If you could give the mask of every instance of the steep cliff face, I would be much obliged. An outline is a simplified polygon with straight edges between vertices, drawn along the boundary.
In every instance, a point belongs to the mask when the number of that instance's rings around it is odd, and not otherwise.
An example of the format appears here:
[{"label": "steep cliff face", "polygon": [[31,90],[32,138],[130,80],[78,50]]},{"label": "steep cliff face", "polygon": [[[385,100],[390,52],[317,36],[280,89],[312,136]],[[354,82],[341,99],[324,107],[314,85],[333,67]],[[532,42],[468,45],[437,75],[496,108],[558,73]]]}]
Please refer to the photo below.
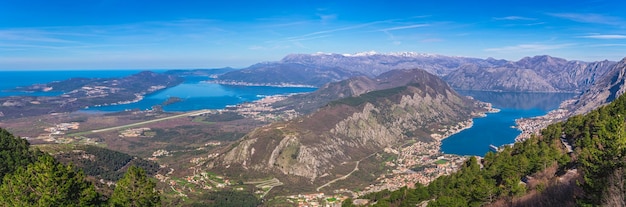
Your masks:
[{"label": "steep cliff face", "polygon": [[580,92],[587,89],[600,78],[604,76],[615,63],[607,60],[595,62],[571,61],[546,55],[527,57],[523,58],[518,61],[497,60],[489,58],[484,60],[467,58],[434,56],[428,57],[430,61],[440,63],[432,65],[446,69],[434,70],[446,72],[430,72],[443,77],[452,87],[467,90],[505,91],[526,92]]},{"label": "steep cliff face", "polygon": [[[475,109],[473,101],[460,96],[439,78],[420,70],[405,70],[388,76],[401,75],[412,81],[403,86],[369,92],[337,100],[309,115],[286,122],[276,123],[257,129],[247,135],[227,152],[213,161],[210,165],[240,169],[247,173],[255,173],[259,172],[303,177],[313,183],[320,177],[335,170],[341,163],[357,161],[373,153],[382,151],[386,147],[397,146],[411,140],[434,141],[429,135],[446,126],[453,125],[470,118]],[[382,76],[380,80],[386,80]]]},{"label": "steep cliff face", "polygon": [[609,61],[592,62],[570,61],[545,55],[543,56],[527,57],[515,62],[499,63],[502,65],[496,66],[465,65],[443,77],[452,87],[467,90],[507,91],[524,92],[579,92],[587,89],[601,77],[616,63]]},{"label": "steep cliff face", "polygon": [[625,78],[626,80],[626,57],[612,67],[608,72],[586,91],[582,94],[578,100],[569,107],[573,114],[583,114],[597,108],[602,105],[609,103],[621,95],[626,91]]},{"label": "steep cliff face", "polygon": [[443,78],[450,83],[452,87],[467,90],[507,91],[524,91],[547,92],[559,91],[534,71],[530,69],[492,68],[481,68],[475,65],[465,65]]}]

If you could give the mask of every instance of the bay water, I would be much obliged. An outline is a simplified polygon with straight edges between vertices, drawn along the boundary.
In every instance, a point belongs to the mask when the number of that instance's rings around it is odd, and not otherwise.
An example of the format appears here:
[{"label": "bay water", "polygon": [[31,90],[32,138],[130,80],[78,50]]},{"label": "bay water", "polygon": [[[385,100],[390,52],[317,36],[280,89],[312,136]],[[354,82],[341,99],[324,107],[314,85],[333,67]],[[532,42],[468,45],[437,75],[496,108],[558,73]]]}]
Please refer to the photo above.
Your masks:
[{"label": "bay water", "polygon": [[[153,106],[162,104],[171,97],[179,97],[182,101],[162,107],[166,111],[178,111],[183,112],[204,109],[219,109],[224,108],[228,105],[231,105],[258,100],[266,96],[296,93],[309,92],[316,90],[316,88],[286,87],[254,86],[236,86],[207,83],[210,78],[205,76],[190,76],[185,78],[185,82],[179,85],[147,95],[145,98],[138,102],[127,104],[113,105],[98,107],[91,107],[85,110],[92,112],[113,112],[138,109],[141,110],[151,109]],[[55,81],[60,81],[78,77],[87,78],[115,78],[127,76],[141,72],[140,70],[69,70],[67,71],[0,71],[0,76],[3,80],[0,84],[0,97],[23,95],[32,96],[56,96],[62,94],[59,92],[27,92],[11,91],[17,87],[28,86],[34,84],[43,84]],[[166,70],[152,70],[155,72],[163,72]]]},{"label": "bay water", "polygon": [[489,150],[489,145],[499,146],[514,143],[516,138],[521,132],[515,128],[515,120],[521,118],[526,118],[544,115],[548,112],[558,108],[560,103],[575,96],[577,94],[569,93],[534,93],[500,92],[467,91],[458,91],[461,95],[471,96],[480,101],[492,103],[494,107],[502,110],[497,113],[488,113],[486,117],[475,118],[473,126],[449,137],[442,141],[441,151],[448,154],[484,156]]}]

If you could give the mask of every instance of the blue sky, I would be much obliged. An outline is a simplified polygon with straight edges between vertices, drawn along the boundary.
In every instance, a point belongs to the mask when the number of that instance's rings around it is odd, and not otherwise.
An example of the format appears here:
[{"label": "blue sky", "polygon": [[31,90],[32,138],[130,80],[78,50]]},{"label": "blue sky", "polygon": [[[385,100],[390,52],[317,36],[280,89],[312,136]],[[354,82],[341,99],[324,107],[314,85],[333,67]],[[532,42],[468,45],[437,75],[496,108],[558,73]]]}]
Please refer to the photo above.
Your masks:
[{"label": "blue sky", "polygon": [[308,0],[274,1],[204,1],[110,0],[40,0],[1,0],[0,5],[0,70],[67,69],[147,69],[245,67],[258,62],[275,61],[291,53],[354,53],[366,51],[376,51],[382,53],[407,51],[457,56],[517,60],[523,57],[546,54],[562,58],[588,61],[605,60],[620,60],[626,56],[626,0],[555,1],[536,0],[516,1],[340,1]]}]

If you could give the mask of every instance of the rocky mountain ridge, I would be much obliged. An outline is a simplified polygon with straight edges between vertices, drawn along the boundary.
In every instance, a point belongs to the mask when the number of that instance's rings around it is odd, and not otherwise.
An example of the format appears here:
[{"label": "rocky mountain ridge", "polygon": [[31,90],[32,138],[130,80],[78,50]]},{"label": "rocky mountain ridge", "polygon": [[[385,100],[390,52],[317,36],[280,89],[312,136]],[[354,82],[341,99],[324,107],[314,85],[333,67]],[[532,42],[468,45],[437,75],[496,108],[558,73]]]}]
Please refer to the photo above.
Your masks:
[{"label": "rocky mountain ridge", "polygon": [[579,98],[568,107],[573,115],[586,113],[601,106],[609,103],[626,92],[626,57],[619,62],[611,67],[609,71],[587,90],[582,93]]},{"label": "rocky mountain ridge", "polygon": [[[274,123],[257,129],[246,135],[242,140],[231,146],[228,150],[207,165],[214,169],[225,169],[238,174],[271,174],[283,178],[280,182],[289,182],[289,180],[300,180],[302,185],[311,185],[330,174],[338,173],[343,163],[358,161],[385,148],[400,145],[410,140],[426,142],[437,141],[430,136],[442,129],[470,119],[477,110],[473,101],[459,95],[441,79],[422,70],[403,70],[391,72],[370,80],[364,77],[360,81],[371,84],[395,84],[386,82],[387,78],[400,76],[407,77],[405,85],[374,91],[347,89],[345,91],[353,91],[354,95],[331,102],[314,113],[285,122]],[[342,82],[343,86],[348,87],[350,82]]]},{"label": "rocky mountain ridge", "polygon": [[465,57],[457,57],[409,52],[384,54],[371,52],[352,54],[319,53],[313,54],[291,54],[286,56],[280,61],[257,64],[241,70],[227,73],[217,78],[223,83],[245,83],[275,85],[287,83],[295,85],[311,85],[320,87],[327,83],[361,75],[375,77],[390,70],[420,68],[443,78],[454,88],[465,90],[501,91],[524,92],[579,92],[588,89],[598,78],[603,76],[615,62],[606,60],[595,62],[571,61],[546,55],[522,58],[518,61],[499,60],[491,58],[484,59]]},{"label": "rocky mountain ridge", "polygon": [[326,84],[315,91],[310,93],[302,94],[291,96],[284,100],[273,104],[273,108],[279,108],[283,110],[288,110],[292,109],[302,114],[307,114],[312,112],[335,100],[343,98],[358,96],[368,92],[381,90],[404,86],[415,81],[418,76],[428,76],[427,72],[422,70],[408,70],[395,70],[384,73],[374,78],[369,78],[366,76],[358,76],[345,80]]},{"label": "rocky mountain ridge", "polygon": [[616,63],[607,60],[596,62],[568,61],[564,59],[543,55],[544,56],[527,57],[515,62],[508,62],[496,67],[483,67],[476,65],[465,65],[443,77],[452,87],[465,90],[507,91],[526,92],[580,92],[586,90],[598,79],[607,73],[611,66]]}]

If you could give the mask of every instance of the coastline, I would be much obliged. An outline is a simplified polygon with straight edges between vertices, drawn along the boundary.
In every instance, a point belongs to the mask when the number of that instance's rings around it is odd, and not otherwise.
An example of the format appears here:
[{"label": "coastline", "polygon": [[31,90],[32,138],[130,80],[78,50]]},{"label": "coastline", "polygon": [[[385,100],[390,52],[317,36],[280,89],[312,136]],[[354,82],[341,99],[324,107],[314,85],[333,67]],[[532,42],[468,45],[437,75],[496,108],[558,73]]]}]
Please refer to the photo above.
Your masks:
[{"label": "coastline", "polygon": [[473,112],[472,115],[473,117],[465,121],[460,122],[456,125],[450,127],[444,131],[439,131],[444,133],[442,134],[431,134],[431,137],[439,141],[440,142],[445,139],[462,131],[470,128],[473,127],[475,117],[476,118],[483,118],[487,116],[487,114],[492,113],[499,113],[501,110],[497,108],[493,108],[492,104],[490,103],[478,101],[477,104],[481,107],[479,108],[485,109],[485,111],[479,112]]},{"label": "coastline", "polygon": [[209,83],[225,85],[240,86],[257,86],[278,87],[284,87],[305,88],[318,88],[318,87],[311,85],[301,84],[281,83],[276,84],[264,83],[252,83],[240,81],[228,81],[212,80],[208,80],[206,81],[200,81],[203,83]]},{"label": "coastline", "polygon": [[516,125],[515,128],[521,131],[520,135],[515,138],[515,142],[520,142],[524,141],[528,139],[533,135],[538,135],[542,129],[546,128],[549,125],[566,119],[571,116],[571,111],[567,110],[567,106],[571,105],[574,101],[573,99],[569,99],[564,101],[560,104],[558,108],[550,111],[545,115],[527,118],[520,118],[515,120]]}]

